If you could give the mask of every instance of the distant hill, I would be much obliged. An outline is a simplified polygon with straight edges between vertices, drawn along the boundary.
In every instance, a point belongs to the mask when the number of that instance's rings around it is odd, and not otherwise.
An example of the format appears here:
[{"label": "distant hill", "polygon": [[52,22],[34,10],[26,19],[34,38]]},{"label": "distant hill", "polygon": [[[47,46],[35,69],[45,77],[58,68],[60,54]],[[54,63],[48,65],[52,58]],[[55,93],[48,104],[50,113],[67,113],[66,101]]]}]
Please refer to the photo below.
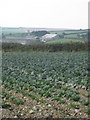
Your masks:
[{"label": "distant hill", "polygon": [[35,31],[31,32],[31,36],[32,35],[39,37],[43,36],[47,34],[50,34],[50,32],[46,31]]},{"label": "distant hill", "polygon": [[56,43],[65,42],[69,42],[73,41],[74,42],[78,41],[83,42],[87,41],[88,37],[88,30],[86,29],[81,29],[75,30],[77,29],[73,30],[75,29],[67,29],[51,28],[26,28],[22,27],[16,28],[11,28],[3,27],[2,30],[2,41],[5,42],[13,42],[26,44],[37,43],[44,43],[42,42],[47,43],[47,42],[52,43]]}]

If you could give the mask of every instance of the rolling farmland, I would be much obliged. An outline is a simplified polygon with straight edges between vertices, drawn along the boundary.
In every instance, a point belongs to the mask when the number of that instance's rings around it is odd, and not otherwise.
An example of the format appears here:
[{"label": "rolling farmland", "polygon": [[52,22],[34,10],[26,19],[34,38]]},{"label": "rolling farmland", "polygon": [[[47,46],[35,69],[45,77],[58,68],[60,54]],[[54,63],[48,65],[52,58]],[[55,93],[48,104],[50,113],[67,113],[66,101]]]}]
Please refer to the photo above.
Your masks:
[{"label": "rolling farmland", "polygon": [[2,91],[0,95],[2,99],[0,102],[1,107],[2,105],[2,118],[46,118],[50,119],[55,118],[77,118],[81,119],[84,118],[88,119],[88,115],[90,114],[89,103],[89,99],[90,95],[89,91],[88,72],[89,68],[88,67],[88,43],[87,39],[88,37],[87,30],[66,30],[52,29],[18,28],[2,28],[2,51],[0,54],[0,70],[2,74],[2,79],[0,88]]}]

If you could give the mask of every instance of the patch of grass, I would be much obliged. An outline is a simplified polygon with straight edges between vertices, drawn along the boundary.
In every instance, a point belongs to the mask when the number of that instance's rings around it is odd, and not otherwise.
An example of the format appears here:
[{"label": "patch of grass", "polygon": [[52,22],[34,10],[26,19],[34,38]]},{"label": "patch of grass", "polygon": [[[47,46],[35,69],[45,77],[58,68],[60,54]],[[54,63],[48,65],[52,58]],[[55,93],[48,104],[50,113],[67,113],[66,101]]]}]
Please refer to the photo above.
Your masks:
[{"label": "patch of grass", "polygon": [[72,103],[71,106],[72,107],[76,109],[79,109],[80,107],[80,105],[75,103]]},{"label": "patch of grass", "polygon": [[13,100],[14,104],[19,105],[23,105],[24,103],[24,101],[22,100],[15,99]]},{"label": "patch of grass", "polygon": [[8,109],[12,106],[10,104],[3,102],[2,104],[2,108],[7,109]]},{"label": "patch of grass", "polygon": [[11,95],[5,92],[2,92],[3,97],[7,99],[8,99],[12,96]]},{"label": "patch of grass", "polygon": [[86,112],[89,116],[90,114],[90,107],[87,111],[86,109]]},{"label": "patch of grass", "polygon": [[60,99],[59,103],[62,104],[64,104],[66,102],[64,98],[63,98],[61,99]]},{"label": "patch of grass", "polygon": [[87,96],[84,92],[83,95],[84,97],[88,97],[88,94]]},{"label": "patch of grass", "polygon": [[43,95],[48,98],[49,97],[51,97],[51,93],[48,91]]},{"label": "patch of grass", "polygon": [[55,96],[55,97],[52,98],[52,102],[53,101],[55,100],[60,101],[60,97]]},{"label": "patch of grass", "polygon": [[71,97],[72,100],[75,101],[79,101],[80,100],[80,96],[75,94],[74,93]]},{"label": "patch of grass", "polygon": [[57,107],[54,108],[57,112],[58,108]]},{"label": "patch of grass", "polygon": [[87,106],[89,105],[89,101],[87,99],[86,102],[85,100],[83,104]]},{"label": "patch of grass", "polygon": [[45,101],[43,99],[39,99],[39,98],[31,94],[28,95],[32,98],[32,99],[37,101],[38,102],[44,103]]},{"label": "patch of grass", "polygon": [[40,101],[41,103],[45,103],[46,101],[42,99]]}]

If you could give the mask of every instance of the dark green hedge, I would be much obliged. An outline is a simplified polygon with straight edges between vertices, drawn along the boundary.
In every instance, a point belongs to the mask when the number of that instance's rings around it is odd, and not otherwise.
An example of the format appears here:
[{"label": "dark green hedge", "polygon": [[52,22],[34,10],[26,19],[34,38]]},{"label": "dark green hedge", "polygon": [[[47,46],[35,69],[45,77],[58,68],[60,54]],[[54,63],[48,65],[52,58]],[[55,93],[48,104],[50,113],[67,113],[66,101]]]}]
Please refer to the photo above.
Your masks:
[{"label": "dark green hedge", "polygon": [[51,52],[62,51],[77,51],[88,50],[88,43],[67,43],[53,44],[43,44],[29,45],[23,45],[16,43],[2,43],[2,50],[5,51],[47,51]]}]

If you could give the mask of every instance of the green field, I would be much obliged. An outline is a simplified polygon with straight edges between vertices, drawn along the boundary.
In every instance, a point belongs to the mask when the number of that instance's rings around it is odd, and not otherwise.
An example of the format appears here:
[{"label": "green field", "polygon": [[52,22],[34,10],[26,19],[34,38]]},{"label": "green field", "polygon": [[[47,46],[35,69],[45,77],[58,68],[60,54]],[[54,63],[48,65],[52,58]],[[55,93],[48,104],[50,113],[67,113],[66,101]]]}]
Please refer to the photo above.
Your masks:
[{"label": "green field", "polygon": [[88,53],[86,52],[51,52],[53,53],[47,52],[5,52],[7,53],[3,53],[2,60],[2,86],[3,90],[2,95],[3,101],[2,105],[3,109],[3,117],[9,117],[13,118],[14,116],[27,118],[30,117],[50,117],[50,116],[54,118],[72,117],[79,118],[87,118],[89,113],[88,106],[89,105],[88,98],[88,67]]},{"label": "green field", "polygon": [[64,43],[72,43],[70,42],[74,43],[78,43],[78,42],[82,43],[86,42],[84,40],[76,39],[77,40],[73,39],[64,39],[66,38],[62,39],[52,40],[46,42],[46,44],[50,43],[51,44]]},{"label": "green field", "polygon": [[62,35],[60,34],[65,33],[69,35],[70,34],[76,34],[74,35],[79,34],[87,33],[88,32],[87,28],[85,31],[84,29],[80,30],[79,29],[77,30],[65,30],[53,31],[49,32],[52,33],[56,33]]},{"label": "green field", "polygon": [[86,41],[87,43],[88,39],[88,30],[63,30],[59,31],[53,31],[50,33],[54,34],[52,33],[56,34],[55,33],[61,36],[63,36],[63,38],[55,40],[48,41],[47,43],[58,43],[63,42],[61,43],[70,42],[85,42]]},{"label": "green field", "polygon": [[2,28],[2,33],[6,35],[11,34],[12,34],[25,33],[25,29],[21,28]]}]

